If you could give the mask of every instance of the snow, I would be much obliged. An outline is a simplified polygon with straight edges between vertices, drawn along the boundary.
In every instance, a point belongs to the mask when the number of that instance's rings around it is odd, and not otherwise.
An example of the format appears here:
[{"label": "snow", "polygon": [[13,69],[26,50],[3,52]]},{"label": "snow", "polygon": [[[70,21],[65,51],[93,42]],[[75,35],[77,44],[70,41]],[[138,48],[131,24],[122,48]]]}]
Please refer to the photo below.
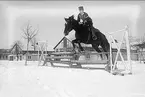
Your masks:
[{"label": "snow", "polygon": [[60,68],[55,68],[48,66],[37,66],[39,62],[29,62],[29,66],[24,66],[25,61],[0,61],[0,97],[145,97],[145,64],[142,64],[138,62],[133,62],[133,74],[131,75],[120,76],[118,75],[115,76],[101,69],[94,69],[90,70],[84,69]]}]

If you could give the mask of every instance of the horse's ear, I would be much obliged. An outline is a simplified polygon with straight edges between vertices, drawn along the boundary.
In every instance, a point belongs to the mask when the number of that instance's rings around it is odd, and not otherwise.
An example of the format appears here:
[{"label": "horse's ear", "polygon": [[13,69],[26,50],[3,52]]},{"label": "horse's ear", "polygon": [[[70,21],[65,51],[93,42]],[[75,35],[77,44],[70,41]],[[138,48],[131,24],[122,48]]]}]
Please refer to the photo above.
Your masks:
[{"label": "horse's ear", "polygon": [[74,19],[74,15],[72,15],[71,18]]},{"label": "horse's ear", "polygon": [[67,23],[68,21],[68,19],[66,18],[64,18]]}]

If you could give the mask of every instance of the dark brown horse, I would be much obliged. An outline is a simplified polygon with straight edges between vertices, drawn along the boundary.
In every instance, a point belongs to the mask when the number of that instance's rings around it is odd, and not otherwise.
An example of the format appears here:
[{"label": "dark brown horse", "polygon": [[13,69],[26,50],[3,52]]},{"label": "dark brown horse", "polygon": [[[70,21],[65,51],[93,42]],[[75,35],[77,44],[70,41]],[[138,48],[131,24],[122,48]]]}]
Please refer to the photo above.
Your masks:
[{"label": "dark brown horse", "polygon": [[[65,36],[69,34],[69,32],[72,32],[70,31],[75,30],[75,37],[76,39],[72,41],[73,46],[75,49],[75,45],[73,44],[78,43],[80,50],[83,51],[83,48],[80,43],[89,44],[91,44],[94,49],[98,52],[102,52],[99,48],[99,46],[101,46],[103,50],[103,52],[109,52],[110,48],[110,45],[105,35],[102,33],[97,29],[93,27],[94,31],[95,29],[95,34],[97,37],[97,39],[95,40],[92,39],[92,35],[88,27],[84,25],[80,25],[77,20],[74,19],[74,16],[70,16],[69,18],[65,18],[66,24],[65,22],[65,27],[64,32]],[[108,54],[106,54],[106,55],[108,59]]]}]

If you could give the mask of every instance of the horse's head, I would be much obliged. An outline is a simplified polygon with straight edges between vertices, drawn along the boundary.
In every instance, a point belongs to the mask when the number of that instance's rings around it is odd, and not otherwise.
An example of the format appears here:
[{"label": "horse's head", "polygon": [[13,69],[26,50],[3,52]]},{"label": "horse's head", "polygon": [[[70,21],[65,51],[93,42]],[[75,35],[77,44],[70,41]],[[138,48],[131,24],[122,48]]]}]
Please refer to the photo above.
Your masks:
[{"label": "horse's head", "polygon": [[65,25],[65,27],[64,32],[65,36],[69,34],[69,32],[71,32],[74,28],[74,22],[77,20],[75,20],[73,15],[68,18],[64,18],[66,22]]}]

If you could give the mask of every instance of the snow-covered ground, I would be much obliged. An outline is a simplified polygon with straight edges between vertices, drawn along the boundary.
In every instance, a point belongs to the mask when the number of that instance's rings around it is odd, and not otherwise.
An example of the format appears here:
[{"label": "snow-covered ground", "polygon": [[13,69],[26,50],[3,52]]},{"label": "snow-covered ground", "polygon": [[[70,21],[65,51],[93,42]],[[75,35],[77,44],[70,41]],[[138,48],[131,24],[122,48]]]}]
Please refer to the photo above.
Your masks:
[{"label": "snow-covered ground", "polygon": [[25,61],[15,61],[11,62],[5,61],[0,61],[0,97],[145,97],[145,64],[141,64],[138,62],[133,62],[133,75],[118,76],[115,76],[101,69],[94,69],[90,70],[84,69],[60,68],[55,68],[48,66],[37,66],[38,62],[30,62],[28,66],[24,66]]}]

